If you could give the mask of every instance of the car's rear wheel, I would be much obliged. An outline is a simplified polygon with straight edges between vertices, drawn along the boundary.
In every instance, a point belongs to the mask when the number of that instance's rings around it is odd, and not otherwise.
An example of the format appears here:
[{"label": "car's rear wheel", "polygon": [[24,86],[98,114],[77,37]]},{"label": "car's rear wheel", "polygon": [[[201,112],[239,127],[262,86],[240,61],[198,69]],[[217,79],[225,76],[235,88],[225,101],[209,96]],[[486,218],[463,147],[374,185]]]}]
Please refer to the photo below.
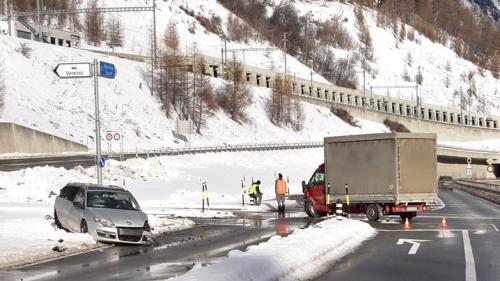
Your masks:
[{"label": "car's rear wheel", "polygon": [[54,218],[55,226],[59,229],[63,229],[63,227],[60,222],[58,218],[56,210],[54,208]]},{"label": "car's rear wheel", "polygon": [[88,233],[88,228],[87,224],[85,220],[82,220],[80,229],[81,231],[81,233]]}]

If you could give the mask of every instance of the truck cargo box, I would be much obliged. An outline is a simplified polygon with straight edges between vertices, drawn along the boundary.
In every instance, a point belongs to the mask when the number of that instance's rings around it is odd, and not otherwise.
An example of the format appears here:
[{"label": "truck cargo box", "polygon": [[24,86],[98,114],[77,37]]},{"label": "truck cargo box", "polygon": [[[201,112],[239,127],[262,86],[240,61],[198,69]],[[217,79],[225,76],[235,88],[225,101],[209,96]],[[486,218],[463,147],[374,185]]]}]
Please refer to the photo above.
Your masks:
[{"label": "truck cargo box", "polygon": [[389,202],[397,204],[404,203],[433,201],[437,199],[437,171],[436,134],[398,133],[372,134],[351,136],[331,137],[325,138],[325,175],[327,183],[331,185],[330,192],[333,200],[344,200],[347,184],[351,202],[362,202],[385,203]]}]

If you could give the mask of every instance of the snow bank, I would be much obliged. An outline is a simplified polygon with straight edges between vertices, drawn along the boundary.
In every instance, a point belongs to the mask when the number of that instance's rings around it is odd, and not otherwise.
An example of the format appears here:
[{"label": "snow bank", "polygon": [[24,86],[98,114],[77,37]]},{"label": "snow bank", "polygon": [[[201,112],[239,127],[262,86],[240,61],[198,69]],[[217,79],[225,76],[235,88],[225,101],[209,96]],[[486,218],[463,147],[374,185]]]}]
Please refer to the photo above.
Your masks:
[{"label": "snow bank", "polygon": [[249,247],[245,253],[235,250],[230,252],[227,259],[219,263],[205,267],[198,267],[183,275],[173,279],[177,281],[190,280],[249,281],[254,280],[264,281],[269,280],[294,280],[304,278],[310,279],[319,273],[318,267],[339,259],[355,249],[364,241],[373,237],[377,232],[367,224],[359,221],[346,220],[340,221],[330,219],[308,228],[296,230],[293,234],[286,237],[274,236],[267,242],[254,246]]}]

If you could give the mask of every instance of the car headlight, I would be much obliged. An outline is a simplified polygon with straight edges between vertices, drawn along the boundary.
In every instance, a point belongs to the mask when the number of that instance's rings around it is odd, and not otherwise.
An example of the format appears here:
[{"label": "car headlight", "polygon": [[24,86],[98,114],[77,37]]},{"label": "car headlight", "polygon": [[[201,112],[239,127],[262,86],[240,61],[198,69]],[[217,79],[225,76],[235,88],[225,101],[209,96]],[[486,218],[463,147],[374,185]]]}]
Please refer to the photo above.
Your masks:
[{"label": "car headlight", "polygon": [[113,227],[115,226],[113,222],[109,220],[102,218],[94,217],[96,218],[94,218],[96,222],[100,223],[102,226],[107,227]]}]

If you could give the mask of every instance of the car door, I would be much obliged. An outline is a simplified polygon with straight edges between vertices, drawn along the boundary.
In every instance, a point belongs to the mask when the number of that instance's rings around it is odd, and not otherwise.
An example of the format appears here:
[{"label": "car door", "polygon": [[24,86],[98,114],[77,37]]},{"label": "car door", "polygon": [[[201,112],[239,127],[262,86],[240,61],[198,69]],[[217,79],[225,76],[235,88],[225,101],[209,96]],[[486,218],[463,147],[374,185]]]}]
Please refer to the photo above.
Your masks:
[{"label": "car door", "polygon": [[68,215],[70,210],[73,205],[73,203],[72,202],[76,194],[78,188],[74,186],[67,186],[62,189],[59,197],[56,201],[55,209],[59,220],[63,227],[68,228],[70,228]]},{"label": "car door", "polygon": [[69,228],[74,231],[76,232],[80,232],[80,228],[81,222],[83,218],[85,205],[85,191],[82,187],[77,187],[77,190],[70,207],[68,213],[68,220]]}]

